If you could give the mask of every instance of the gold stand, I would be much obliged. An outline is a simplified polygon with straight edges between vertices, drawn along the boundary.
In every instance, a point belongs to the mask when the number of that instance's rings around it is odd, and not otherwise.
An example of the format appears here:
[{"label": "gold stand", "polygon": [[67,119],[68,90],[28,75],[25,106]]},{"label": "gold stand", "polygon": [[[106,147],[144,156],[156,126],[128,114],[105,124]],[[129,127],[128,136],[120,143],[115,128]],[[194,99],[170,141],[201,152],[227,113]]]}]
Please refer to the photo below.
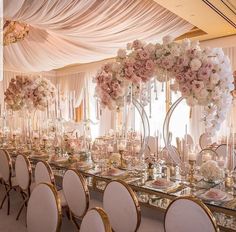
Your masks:
[{"label": "gold stand", "polygon": [[46,152],[46,141],[48,140],[44,139],[43,140],[43,148]]},{"label": "gold stand", "polygon": [[196,182],[195,178],[194,177],[195,170],[194,166],[196,162],[195,160],[189,160],[190,168],[188,180],[190,184],[190,187],[193,187],[195,182]]},{"label": "gold stand", "polygon": [[124,157],[123,159],[124,151],[125,150],[119,150],[120,156],[120,164],[119,168],[122,169],[126,169],[127,168],[124,162]]},{"label": "gold stand", "polygon": [[228,171],[230,172],[228,173],[226,178],[225,181],[225,186],[228,188],[232,188],[234,186],[234,182],[233,178],[232,171]]}]

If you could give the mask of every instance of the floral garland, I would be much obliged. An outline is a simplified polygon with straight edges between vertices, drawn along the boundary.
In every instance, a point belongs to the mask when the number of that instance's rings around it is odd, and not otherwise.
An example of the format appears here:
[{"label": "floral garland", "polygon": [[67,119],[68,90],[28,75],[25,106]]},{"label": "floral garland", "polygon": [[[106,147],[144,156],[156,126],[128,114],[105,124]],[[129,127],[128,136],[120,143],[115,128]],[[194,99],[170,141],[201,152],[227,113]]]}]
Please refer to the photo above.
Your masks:
[{"label": "floral garland", "polygon": [[138,40],[128,44],[126,49],[119,49],[117,54],[116,61],[111,63],[105,64],[97,74],[93,81],[96,83],[96,96],[100,99],[102,106],[114,109],[124,105],[124,100],[130,86],[132,86],[133,95],[137,97],[140,95],[140,85],[151,80],[155,75],[157,80],[163,82],[173,78],[174,82],[170,88],[175,91],[180,91],[182,95],[186,100],[189,106],[199,105],[204,106],[204,119],[207,132],[213,134],[219,129],[221,124],[225,118],[232,101],[232,95],[229,93],[234,89],[233,82],[233,77],[230,62],[227,56],[225,56],[221,48],[207,48],[201,49],[196,41],[192,42],[188,39],[183,40],[182,43],[177,43],[169,36],[163,37],[163,44],[146,44]]},{"label": "floral garland", "polygon": [[30,110],[37,109],[43,111],[47,108],[47,105],[53,102],[55,97],[56,90],[54,85],[48,80],[44,78],[38,78],[34,80],[31,79],[27,76],[16,76],[16,78],[12,78],[7,89],[4,94],[5,96],[5,101],[8,109],[10,109],[14,111],[18,111],[24,108]]}]

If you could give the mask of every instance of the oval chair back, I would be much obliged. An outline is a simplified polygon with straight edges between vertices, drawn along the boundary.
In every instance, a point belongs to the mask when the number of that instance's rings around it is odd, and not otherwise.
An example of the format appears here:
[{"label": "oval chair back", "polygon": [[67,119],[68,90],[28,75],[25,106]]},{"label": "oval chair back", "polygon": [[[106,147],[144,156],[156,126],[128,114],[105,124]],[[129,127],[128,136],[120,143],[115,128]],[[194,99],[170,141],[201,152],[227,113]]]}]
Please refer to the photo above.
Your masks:
[{"label": "oval chair back", "polygon": [[38,161],[35,168],[35,183],[36,185],[40,183],[50,183],[54,185],[55,185],[55,180],[53,172],[50,166],[47,162],[43,161]]},{"label": "oval chair back", "polygon": [[15,170],[17,182],[22,191],[29,191],[30,189],[31,181],[31,177],[32,171],[30,163],[28,159],[28,158],[23,155],[18,155],[15,162]]},{"label": "oval chair back", "polygon": [[130,187],[124,182],[119,180],[115,180],[108,183],[105,189],[103,197],[103,207],[108,216],[113,230],[117,232],[133,232],[137,231],[140,225],[141,221],[141,213],[139,203],[136,195]]},{"label": "oval chair back", "polygon": [[97,207],[88,211],[84,217],[81,224],[80,232],[112,232],[111,226],[107,215],[103,209]]},{"label": "oval chair back", "polygon": [[59,232],[61,227],[62,214],[61,209],[60,200],[57,193],[56,188],[52,184],[46,183],[39,183],[33,190],[30,197],[28,202],[27,213],[27,231],[32,232]]},{"label": "oval chair back", "polygon": [[12,174],[11,172],[12,168],[12,164],[10,156],[6,150],[0,149],[0,168],[1,176],[4,182],[7,184],[7,183],[11,185],[11,178]]},{"label": "oval chair back", "polygon": [[81,219],[83,218],[87,211],[89,207],[89,205],[90,197],[88,187],[86,181],[82,175],[75,170],[70,169],[65,172],[62,185],[63,185],[63,193],[66,200],[68,206],[72,214],[72,219],[75,224],[79,229],[79,227],[76,221],[76,218]]},{"label": "oval chair back", "polygon": [[202,231],[207,232],[217,232],[218,228],[215,220],[212,214],[205,204],[198,199],[190,196],[186,196],[184,197],[180,197],[174,200],[168,207],[166,211],[164,222],[165,232],[174,232],[178,231],[185,232],[198,232]]}]

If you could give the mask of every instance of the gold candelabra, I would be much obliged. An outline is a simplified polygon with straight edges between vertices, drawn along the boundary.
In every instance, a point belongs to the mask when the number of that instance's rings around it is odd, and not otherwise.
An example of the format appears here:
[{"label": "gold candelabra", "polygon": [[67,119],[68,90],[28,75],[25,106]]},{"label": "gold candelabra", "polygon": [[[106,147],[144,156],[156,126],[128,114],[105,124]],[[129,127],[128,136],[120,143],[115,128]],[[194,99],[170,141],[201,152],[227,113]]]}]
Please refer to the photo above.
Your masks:
[{"label": "gold candelabra", "polygon": [[124,162],[124,156],[123,158],[124,152],[124,150],[119,150],[120,156],[120,168],[122,169],[126,169],[126,166]]},{"label": "gold candelabra", "polygon": [[188,180],[190,184],[191,188],[192,186],[193,188],[195,181],[194,175],[195,171],[194,165],[195,167],[196,160],[189,160],[190,168]]}]

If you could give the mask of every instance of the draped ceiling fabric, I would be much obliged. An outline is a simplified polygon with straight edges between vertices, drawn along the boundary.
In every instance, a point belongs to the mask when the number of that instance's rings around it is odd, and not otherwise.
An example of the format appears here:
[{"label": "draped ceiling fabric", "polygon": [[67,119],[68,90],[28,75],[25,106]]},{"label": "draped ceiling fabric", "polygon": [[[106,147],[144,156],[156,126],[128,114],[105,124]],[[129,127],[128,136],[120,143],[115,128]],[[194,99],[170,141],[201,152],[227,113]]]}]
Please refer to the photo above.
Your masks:
[{"label": "draped ceiling fabric", "polygon": [[88,63],[110,58],[115,56],[117,49],[125,47],[127,42],[139,39],[149,42],[158,42],[164,36],[168,34],[176,37],[190,30],[193,26],[181,18],[151,0],[47,0],[4,0],[4,18],[24,22],[30,24],[30,33],[22,42],[18,42],[4,47],[4,69],[10,71],[38,72],[51,70],[75,63]]}]

